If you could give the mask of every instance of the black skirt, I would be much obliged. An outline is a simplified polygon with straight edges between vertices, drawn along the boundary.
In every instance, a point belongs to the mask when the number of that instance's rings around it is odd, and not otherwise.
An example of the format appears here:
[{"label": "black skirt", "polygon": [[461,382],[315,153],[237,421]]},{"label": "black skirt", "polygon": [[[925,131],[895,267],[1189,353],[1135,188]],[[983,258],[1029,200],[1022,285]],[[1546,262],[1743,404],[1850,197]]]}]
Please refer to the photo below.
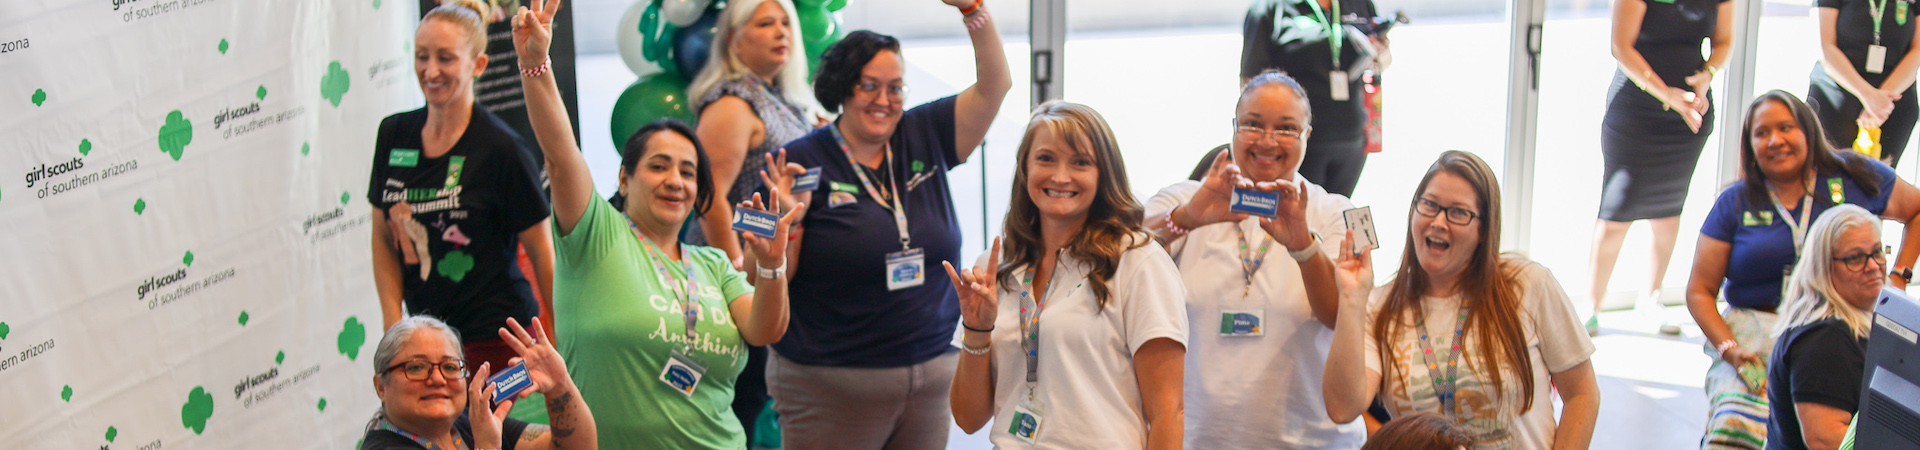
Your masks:
[{"label": "black skirt", "polygon": [[1660,101],[1636,86],[1622,73],[1617,71],[1609,89],[1609,101],[1601,132],[1601,143],[1604,159],[1603,191],[1598,214],[1599,219],[1621,222],[1679,216],[1685,202],[1693,173],[1708,137],[1711,133],[1719,105],[1711,105],[1705,114],[1699,132],[1691,131],[1678,114],[1665,109]]}]

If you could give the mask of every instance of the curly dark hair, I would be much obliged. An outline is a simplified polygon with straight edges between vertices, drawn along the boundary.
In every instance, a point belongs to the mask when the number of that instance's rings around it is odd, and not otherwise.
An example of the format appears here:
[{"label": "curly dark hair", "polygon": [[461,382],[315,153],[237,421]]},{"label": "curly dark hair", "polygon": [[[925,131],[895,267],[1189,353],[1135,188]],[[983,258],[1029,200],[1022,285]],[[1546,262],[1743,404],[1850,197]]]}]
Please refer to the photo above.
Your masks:
[{"label": "curly dark hair", "polygon": [[889,50],[900,55],[900,43],[895,37],[866,30],[857,30],[825,49],[820,57],[819,70],[813,81],[815,97],[826,110],[838,112],[845,100],[852,95],[854,86],[860,82],[862,70],[880,51]]},{"label": "curly dark hair", "polygon": [[[710,160],[694,129],[686,123],[674,118],[663,118],[647,124],[635,132],[625,143],[622,149],[621,172],[631,176],[637,168],[637,164],[648,151],[647,145],[653,135],[660,132],[672,132],[680,135],[692,143],[696,154],[696,189],[693,206],[693,215],[703,215],[708,211],[713,200],[714,181],[710,171]],[[626,199],[623,193],[617,192],[608,199],[614,208],[624,212]]]}]

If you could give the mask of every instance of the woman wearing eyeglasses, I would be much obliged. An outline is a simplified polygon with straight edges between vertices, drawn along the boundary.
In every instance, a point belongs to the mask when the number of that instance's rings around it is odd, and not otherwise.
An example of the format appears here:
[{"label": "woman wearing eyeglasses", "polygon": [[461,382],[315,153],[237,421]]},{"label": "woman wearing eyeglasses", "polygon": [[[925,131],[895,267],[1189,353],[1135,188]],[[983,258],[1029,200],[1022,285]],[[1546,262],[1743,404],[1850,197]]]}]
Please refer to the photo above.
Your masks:
[{"label": "woman wearing eyeglasses", "polygon": [[[1761,400],[1766,391],[1763,378],[1770,364],[1767,350],[1775,346],[1769,330],[1774,329],[1787,275],[1793,271],[1808,226],[1821,214],[1839,204],[1854,204],[1883,218],[1911,224],[1920,218],[1920,190],[1898,177],[1888,165],[1850,151],[1835,151],[1822,136],[1822,126],[1809,106],[1791,94],[1776,89],[1761,96],[1748,106],[1741,134],[1741,178],[1721,192],[1701,229],[1687,297],[1687,306],[1707,339],[1704,352],[1716,358],[1707,372],[1704,388],[1709,403],[1709,420],[1702,441],[1703,448],[1760,448],[1767,439],[1769,403]],[[1892,267],[1911,267],[1920,247],[1903,245],[1920,237],[1920,227],[1906,227],[1902,247]],[[1912,276],[1909,270],[1889,275],[1887,284],[1902,289]],[[1718,308],[1719,300],[1727,302],[1724,310]]]},{"label": "woman wearing eyeglasses", "polygon": [[1771,353],[1774,364],[1768,372],[1768,400],[1773,407],[1766,448],[1776,450],[1837,449],[1859,407],[1867,343],[1874,307],[1886,278],[1880,274],[1888,267],[1881,239],[1880,220],[1865,209],[1852,205],[1839,205],[1823,215],[1812,225],[1803,253],[1807,256],[1797,263],[1781,307],[1782,321],[1770,332],[1778,339]]},{"label": "woman wearing eyeglasses", "polygon": [[[568,375],[564,361],[549,342],[539,342],[515,321],[508,318],[509,329],[498,329],[498,337],[520,357],[514,359],[525,365],[532,387],[521,394],[543,393],[550,425],[531,424],[505,417],[516,399],[504,399],[498,408],[491,408],[492,389],[483,382],[497,369],[484,362],[469,376],[458,332],[432,316],[416,315],[399,320],[380,340],[373,358],[376,370],[372,380],[382,407],[367,427],[361,450],[412,449],[597,449],[597,428],[591,413]],[[537,317],[531,326],[541,328]]]},{"label": "woman wearing eyeglasses", "polygon": [[799,167],[820,169],[818,188],[802,197],[808,206],[791,250],[797,257],[791,285],[792,320],[787,337],[773,346],[765,377],[788,449],[841,448],[941,448],[953,424],[947,393],[958,359],[951,343],[959,317],[958,299],[947,278],[939,275],[939,262],[960,259],[961,236],[947,174],[980,146],[1012,82],[995,24],[978,0],[942,0],[956,7],[969,31],[975,54],[976,82],[959,93],[906,109],[905,64],[898,39],[868,31],[855,31],[823,52],[813,93],[825,108],[839,112],[837,121],[785,145],[793,165],[768,184],[784,187]]},{"label": "woman wearing eyeglasses", "polygon": [[[1352,253],[1353,239],[1343,242],[1336,273],[1340,289],[1339,317],[1326,367],[1324,390],[1327,411],[1334,422],[1349,422],[1362,413],[1377,393],[1394,418],[1416,411],[1438,412],[1462,424],[1474,437],[1474,449],[1588,449],[1598,411],[1600,394],[1589,357],[1595,348],[1580,326],[1570,298],[1544,266],[1519,256],[1500,254],[1501,204],[1495,173],[1478,157],[1462,151],[1444,152],[1416,187],[1399,275],[1375,290],[1369,248]],[[1565,406],[1557,419],[1550,394],[1556,390]]]},{"label": "woman wearing eyeglasses", "polygon": [[[1185,181],[1163,189],[1146,203],[1146,225],[1174,258],[1186,288],[1185,306],[1191,332],[1185,366],[1186,448],[1288,448],[1355,449],[1366,439],[1363,424],[1337,424],[1329,420],[1320,397],[1321,380],[1338,300],[1325,236],[1335,240],[1347,230],[1342,212],[1353,207],[1346,197],[1331,193],[1297,173],[1312,129],[1308,94],[1292,77],[1271,70],[1251,79],[1243,89],[1234,111],[1231,153],[1216,156],[1204,181]],[[1278,217],[1265,219],[1232,212],[1228,204],[1236,186],[1279,192]]]}]

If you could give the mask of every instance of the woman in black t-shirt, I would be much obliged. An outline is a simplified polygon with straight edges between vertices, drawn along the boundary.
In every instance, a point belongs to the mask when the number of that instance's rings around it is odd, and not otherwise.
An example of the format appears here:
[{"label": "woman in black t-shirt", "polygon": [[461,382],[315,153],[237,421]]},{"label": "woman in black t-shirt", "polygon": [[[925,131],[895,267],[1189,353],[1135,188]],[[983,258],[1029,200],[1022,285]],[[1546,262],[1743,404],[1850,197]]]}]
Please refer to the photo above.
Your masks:
[{"label": "woman in black t-shirt", "polygon": [[1821,57],[1811,74],[1807,101],[1821,121],[1827,139],[1839,148],[1850,148],[1861,128],[1880,128],[1881,160],[1891,165],[1897,164],[1920,115],[1920,102],[1914,87],[1916,68],[1920,68],[1920,54],[1910,52],[1915,36],[1920,34],[1920,28],[1911,23],[1917,13],[1912,0],[1816,0],[1816,9],[1820,29]]},{"label": "woman in black t-shirt", "polygon": [[[1350,20],[1375,18],[1377,9],[1372,0],[1260,0],[1250,8],[1243,22],[1243,42],[1240,66],[1241,85],[1270,68],[1278,70],[1296,79],[1308,93],[1312,129],[1298,173],[1332,193],[1351,197],[1366,161],[1368,114],[1365,107],[1361,73],[1362,69],[1383,70],[1389,63],[1388,43],[1384,36],[1368,36],[1364,39],[1343,24]],[[1209,166],[1214,155],[1210,154],[1199,162],[1200,167]],[[1347,79],[1332,80],[1336,72]]]},{"label": "woman in black t-shirt", "polygon": [[366,198],[372,205],[373,268],[385,326],[391,326],[407,314],[431,314],[443,318],[471,338],[464,353],[502,368],[513,354],[493,333],[510,318],[525,322],[537,315],[550,317],[550,302],[536,302],[531,283],[517,264],[519,247],[524,242],[543,299],[551,299],[552,250],[547,222],[550,208],[539,183],[539,166],[519,137],[497,117],[476,106],[473,81],[486,66],[485,10],[481,3],[468,0],[436,7],[423,18],[415,37],[415,72],[428,106],[387,117],[380,124]]},{"label": "woman in black t-shirt", "polygon": [[[598,448],[597,425],[566,370],[565,362],[549,341],[537,340],[515,321],[489,335],[506,341],[525,367],[527,387],[514,398],[502,400],[494,407],[492,389],[483,383],[494,371],[489,362],[474,368],[462,358],[459,334],[433,316],[417,315],[400,320],[381,338],[374,357],[376,371],[372,380],[382,405],[367,427],[360,450],[463,449],[547,450],[560,448],[591,449]],[[549,425],[531,424],[505,416],[516,400],[535,392],[544,394]]]},{"label": "woman in black t-shirt", "polygon": [[1776,341],[1766,382],[1771,413],[1766,438],[1767,450],[1833,449],[1839,445],[1859,405],[1865,362],[1864,355],[1874,304],[1885,281],[1887,261],[1881,241],[1880,218],[1855,205],[1839,205],[1820,216],[1810,228],[1801,258],[1795,267],[1780,308],[1781,318],[1774,330]]}]

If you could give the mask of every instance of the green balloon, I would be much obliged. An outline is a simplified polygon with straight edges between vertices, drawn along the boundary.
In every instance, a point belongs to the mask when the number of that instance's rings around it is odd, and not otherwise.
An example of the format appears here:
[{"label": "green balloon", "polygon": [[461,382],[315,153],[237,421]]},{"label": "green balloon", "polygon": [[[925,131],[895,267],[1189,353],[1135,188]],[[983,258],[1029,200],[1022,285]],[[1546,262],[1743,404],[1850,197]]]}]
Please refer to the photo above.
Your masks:
[{"label": "green balloon", "polygon": [[615,149],[621,149],[632,134],[648,123],[665,118],[675,118],[692,125],[697,121],[687,98],[688,81],[671,71],[667,71],[644,76],[627,88],[617,100],[612,110],[610,129]]},{"label": "green balloon", "polygon": [[806,49],[809,71],[813,74],[817,74],[820,66],[820,56],[829,47],[843,38],[846,34],[845,28],[840,26],[836,17],[826,10],[818,7],[796,7],[801,30],[801,38]]},{"label": "green balloon", "polygon": [[839,11],[845,8],[849,0],[828,0],[827,5],[827,10],[832,11]]}]

